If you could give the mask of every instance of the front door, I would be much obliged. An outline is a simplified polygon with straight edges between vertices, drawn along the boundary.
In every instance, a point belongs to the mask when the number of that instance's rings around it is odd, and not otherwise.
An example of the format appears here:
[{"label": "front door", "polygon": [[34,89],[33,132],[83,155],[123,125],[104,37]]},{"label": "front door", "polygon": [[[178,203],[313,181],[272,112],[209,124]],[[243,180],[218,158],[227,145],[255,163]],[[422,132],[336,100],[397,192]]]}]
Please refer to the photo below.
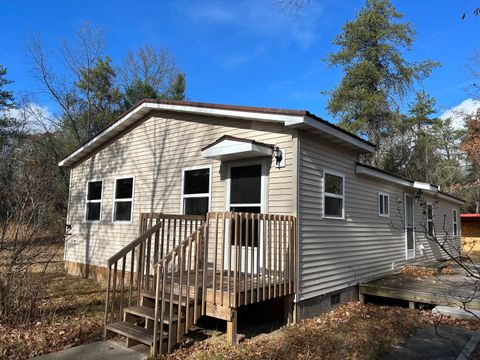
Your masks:
[{"label": "front door", "polygon": [[412,196],[405,194],[405,219],[406,241],[406,259],[415,259],[415,245],[414,222],[414,201]]},{"label": "front door", "polygon": [[[251,165],[231,166],[229,169],[229,177],[228,210],[233,212],[248,213],[261,213],[263,210],[263,200],[264,186],[263,165],[260,163]],[[240,266],[242,272],[256,273],[257,265],[257,259],[262,257],[258,253],[262,243],[261,235],[262,231],[258,228],[260,225],[258,221],[248,218],[237,224],[231,222],[228,231],[229,237],[229,241],[231,248],[226,247],[227,257],[234,253],[235,235],[236,227],[238,227],[237,251],[240,255]]]}]

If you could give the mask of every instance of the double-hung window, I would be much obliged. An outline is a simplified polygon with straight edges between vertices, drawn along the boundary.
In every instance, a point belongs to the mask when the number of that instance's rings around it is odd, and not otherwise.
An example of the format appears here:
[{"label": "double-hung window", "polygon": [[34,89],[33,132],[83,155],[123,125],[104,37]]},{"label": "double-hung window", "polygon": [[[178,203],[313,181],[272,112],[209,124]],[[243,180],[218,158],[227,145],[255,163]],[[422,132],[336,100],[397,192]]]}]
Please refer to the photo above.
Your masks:
[{"label": "double-hung window", "polygon": [[113,222],[131,222],[132,220],[133,201],[134,187],[134,177],[122,177],[115,180],[114,196],[113,217]]},{"label": "double-hung window", "polygon": [[433,237],[435,236],[434,222],[433,215],[433,205],[431,204],[427,204],[427,228],[428,236]]},{"label": "double-hung window", "polygon": [[182,205],[184,215],[204,215],[209,211],[210,193],[210,167],[207,168],[183,169]]},{"label": "double-hung window", "polygon": [[103,181],[100,180],[96,181],[89,181],[87,184],[86,205],[85,216],[85,221],[92,222],[97,222],[101,220],[102,191],[103,185]]},{"label": "double-hung window", "polygon": [[458,226],[458,217],[457,210],[455,209],[453,209],[453,234],[454,236],[458,236],[459,235]]},{"label": "double-hung window", "polygon": [[345,213],[345,180],[344,175],[337,173],[326,171],[324,171],[324,199],[323,212],[324,218],[344,219]]},{"label": "double-hung window", "polygon": [[389,217],[390,215],[389,200],[389,196],[387,193],[379,192],[378,199],[378,206],[379,216],[385,217]]}]

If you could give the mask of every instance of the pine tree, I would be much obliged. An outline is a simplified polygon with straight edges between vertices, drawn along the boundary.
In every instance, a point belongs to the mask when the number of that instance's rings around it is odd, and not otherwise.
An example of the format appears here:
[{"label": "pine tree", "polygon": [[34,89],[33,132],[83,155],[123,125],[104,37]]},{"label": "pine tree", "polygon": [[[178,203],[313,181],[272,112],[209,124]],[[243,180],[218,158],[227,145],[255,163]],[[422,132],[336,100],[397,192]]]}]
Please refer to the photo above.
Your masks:
[{"label": "pine tree", "polygon": [[115,84],[116,74],[111,64],[111,60],[108,56],[104,59],[99,57],[92,68],[79,69],[80,79],[75,84],[82,95],[77,101],[81,104],[80,109],[80,116],[85,124],[87,132],[88,139],[101,129],[110,124],[121,111],[122,94],[119,88]]},{"label": "pine tree", "polygon": [[399,101],[410,92],[415,82],[428,76],[433,68],[440,64],[429,60],[411,63],[404,59],[401,51],[410,50],[414,39],[414,31],[409,23],[399,22],[403,17],[388,0],[367,0],[364,6],[358,13],[355,19],[346,23],[341,34],[335,38],[334,44],[340,47],[338,51],[329,55],[326,61],[332,66],[337,66],[343,69],[344,75],[338,86],[331,91],[327,109],[335,116],[339,118],[339,124],[343,127],[382,146],[382,141],[391,129],[397,115]]},{"label": "pine tree", "polygon": [[185,75],[181,73],[179,73],[176,78],[170,85],[170,86],[167,91],[162,97],[167,99],[176,100],[185,100],[185,96],[186,82]]},{"label": "pine tree", "polygon": [[129,86],[125,89],[124,102],[124,108],[127,109],[134,105],[138,102],[144,99],[155,99],[159,97],[157,91],[149,84],[138,79],[136,80]]},{"label": "pine tree", "polygon": [[12,133],[15,122],[9,111],[15,107],[14,100],[13,92],[5,89],[4,87],[14,82],[6,78],[7,73],[7,69],[0,65],[0,150],[2,149],[9,135]]}]

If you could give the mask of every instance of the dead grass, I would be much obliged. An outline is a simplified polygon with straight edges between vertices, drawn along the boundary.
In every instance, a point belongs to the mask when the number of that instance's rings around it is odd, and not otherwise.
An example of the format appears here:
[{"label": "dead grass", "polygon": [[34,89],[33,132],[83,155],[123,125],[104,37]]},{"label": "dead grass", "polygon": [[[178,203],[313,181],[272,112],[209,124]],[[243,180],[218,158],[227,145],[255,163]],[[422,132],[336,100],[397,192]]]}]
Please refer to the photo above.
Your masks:
[{"label": "dead grass", "polygon": [[41,308],[43,316],[39,321],[34,324],[7,327],[0,324],[0,359],[24,359],[101,339],[103,327],[104,303],[105,292],[102,287],[90,280],[67,275],[63,271],[63,252],[60,245],[51,245],[49,251],[56,255],[49,267],[46,275],[37,280],[44,282],[47,288],[46,294],[42,300]]},{"label": "dead grass", "polygon": [[[226,345],[225,335],[215,336],[207,340],[195,343],[191,347],[177,351],[167,357],[172,360],[195,359],[328,359],[376,359],[389,351],[423,326],[435,324],[440,320],[428,311],[417,311],[399,308],[368,305],[352,302],[313,319],[309,319],[292,326],[287,326],[268,334],[263,334],[244,341],[237,347]],[[50,252],[56,251],[55,259],[50,266],[46,277],[38,280],[44,281],[48,291],[42,302],[43,318],[35,324],[12,327],[0,326],[0,359],[24,359],[82,344],[92,342],[101,338],[103,328],[104,300],[105,291],[102,287],[90,280],[66,275],[63,270],[63,252],[57,246],[51,246]],[[480,328],[479,323],[472,320],[454,320],[443,317],[442,324],[466,327],[476,330]]]},{"label": "dead grass", "polygon": [[[422,327],[435,324],[441,319],[434,316],[430,312],[390,307],[383,307],[372,305],[363,305],[357,302],[353,302],[341,306],[332,311],[321,316],[303,321],[295,325],[284,327],[272,333],[246,340],[237,347],[226,345],[223,336],[210,339],[194,345],[190,348],[177,351],[167,357],[172,360],[195,359],[201,360],[208,359],[336,359],[376,359],[388,352]],[[450,325],[466,327],[476,330],[480,328],[480,324],[472,320],[455,320],[443,318],[441,323]]]}]

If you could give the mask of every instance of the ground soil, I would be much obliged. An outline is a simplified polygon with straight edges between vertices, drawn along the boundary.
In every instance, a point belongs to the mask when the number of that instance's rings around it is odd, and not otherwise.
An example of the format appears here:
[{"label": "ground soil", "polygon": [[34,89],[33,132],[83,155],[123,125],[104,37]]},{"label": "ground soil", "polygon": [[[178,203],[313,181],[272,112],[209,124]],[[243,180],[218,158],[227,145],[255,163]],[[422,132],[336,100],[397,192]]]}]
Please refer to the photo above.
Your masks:
[{"label": "ground soil", "polygon": [[[42,298],[41,305],[42,316],[29,324],[20,324],[16,326],[5,326],[0,323],[0,359],[24,359],[101,339],[103,324],[104,303],[105,289],[91,280],[76,277],[65,274],[63,264],[63,245],[50,245],[48,251],[55,256],[47,270],[46,274],[39,277],[38,281],[44,282],[47,291]],[[44,259],[39,259],[40,264]]]},{"label": "ground soil", "polygon": [[[223,324],[214,323],[206,324],[207,331],[203,329],[192,333],[177,351],[169,355],[168,359],[374,359],[379,358],[403,342],[406,338],[425,326],[442,324],[469,328],[475,330],[480,328],[480,322],[469,320],[453,320],[445,317],[441,319],[432,315],[430,311],[411,310],[402,308],[352,302],[338,307],[332,311],[315,318],[302,321],[294,325],[286,326],[276,323],[262,323],[261,327],[252,322],[238,329],[245,336],[237,348],[226,344]],[[63,252],[60,245],[52,245],[50,250],[56,253],[54,260],[49,267],[46,276],[38,280],[44,282],[47,290],[41,304],[44,316],[34,323],[7,327],[0,324],[0,359],[23,359],[102,339],[105,288],[90,280],[66,275],[63,269]]]},{"label": "ground soil", "polygon": [[480,329],[480,323],[475,320],[456,320],[445,317],[439,317],[432,315],[431,311],[412,310],[404,308],[368,304],[364,305],[357,302],[352,302],[340,306],[329,312],[318,317],[302,321],[294,325],[286,326],[272,332],[245,339],[236,347],[226,345],[225,334],[217,334],[203,341],[191,343],[187,348],[178,350],[169,355],[168,359],[182,360],[187,359],[319,359],[376,359],[381,358],[401,344],[409,337],[425,326],[455,326],[476,330]]}]

